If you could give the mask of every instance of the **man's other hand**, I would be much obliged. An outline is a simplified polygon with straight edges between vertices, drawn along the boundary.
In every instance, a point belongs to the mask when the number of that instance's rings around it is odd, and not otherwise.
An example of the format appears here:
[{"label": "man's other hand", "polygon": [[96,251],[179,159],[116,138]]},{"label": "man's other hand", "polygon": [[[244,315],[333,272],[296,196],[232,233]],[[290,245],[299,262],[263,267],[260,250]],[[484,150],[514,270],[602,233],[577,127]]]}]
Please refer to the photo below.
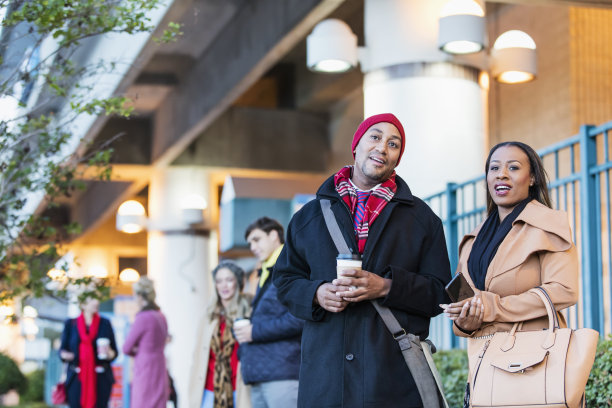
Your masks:
[{"label": "man's other hand", "polygon": [[391,280],[382,277],[376,274],[363,270],[343,270],[341,279],[340,277],[331,282],[339,287],[349,288],[335,293],[340,297],[347,302],[357,302],[385,297],[389,292],[391,285]]},{"label": "man's other hand", "polygon": [[328,311],[333,313],[337,313],[343,311],[346,307],[348,303],[341,298],[337,294],[338,291],[348,290],[348,287],[338,286],[328,283],[324,283],[317,289],[316,296],[316,303],[320,305],[324,309]]}]

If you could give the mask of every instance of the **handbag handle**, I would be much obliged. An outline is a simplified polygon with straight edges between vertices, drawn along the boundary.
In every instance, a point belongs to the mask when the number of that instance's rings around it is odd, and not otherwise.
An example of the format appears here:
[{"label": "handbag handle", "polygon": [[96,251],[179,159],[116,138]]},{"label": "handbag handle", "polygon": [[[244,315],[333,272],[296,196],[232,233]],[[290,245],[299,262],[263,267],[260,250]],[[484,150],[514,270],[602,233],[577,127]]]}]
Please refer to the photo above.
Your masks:
[{"label": "handbag handle", "polygon": [[[541,346],[545,349],[548,349],[554,345],[556,337],[555,331],[560,328],[557,314],[553,303],[545,289],[540,286],[537,286],[529,291],[537,294],[544,304],[547,312],[549,323],[548,334]],[[524,321],[514,323],[514,324],[506,339],[499,348],[503,351],[508,351],[514,346],[515,334],[520,324],[524,323]]]}]

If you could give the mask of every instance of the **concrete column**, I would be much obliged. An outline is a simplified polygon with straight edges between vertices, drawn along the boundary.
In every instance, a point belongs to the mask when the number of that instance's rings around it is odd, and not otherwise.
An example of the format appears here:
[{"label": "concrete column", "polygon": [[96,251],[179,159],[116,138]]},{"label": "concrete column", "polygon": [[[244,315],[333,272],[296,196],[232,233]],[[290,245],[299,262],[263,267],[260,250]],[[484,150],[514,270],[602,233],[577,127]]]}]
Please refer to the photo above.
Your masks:
[{"label": "concrete column", "polygon": [[438,16],[447,0],[366,0],[364,13],[365,25],[365,51],[361,60],[364,73],[364,116],[385,112],[393,113],[401,120],[406,132],[406,145],[403,158],[396,172],[406,180],[414,194],[421,197],[443,190],[448,181],[460,182],[482,173],[485,159],[486,130],[486,90],[481,89],[478,82],[480,71],[476,68],[450,62],[450,58],[437,48]]},{"label": "concrete column", "polygon": [[176,167],[157,170],[153,174],[149,189],[148,267],[148,274],[155,284],[159,306],[167,318],[172,341],[166,348],[169,370],[174,380],[181,407],[186,407],[188,403],[188,390],[193,353],[198,335],[196,330],[203,318],[212,292],[211,266],[217,263],[217,253],[213,245],[217,241],[215,237],[188,229],[181,217],[181,209],[189,195],[197,194],[209,201],[209,180],[205,170],[195,167]]}]

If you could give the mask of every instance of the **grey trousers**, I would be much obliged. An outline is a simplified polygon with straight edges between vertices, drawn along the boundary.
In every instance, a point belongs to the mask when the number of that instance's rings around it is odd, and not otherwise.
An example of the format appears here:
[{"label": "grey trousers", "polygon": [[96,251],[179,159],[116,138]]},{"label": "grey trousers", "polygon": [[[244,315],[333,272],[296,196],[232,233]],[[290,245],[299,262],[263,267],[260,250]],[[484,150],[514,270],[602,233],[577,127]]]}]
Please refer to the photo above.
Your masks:
[{"label": "grey trousers", "polygon": [[252,408],[292,408],[297,407],[298,381],[296,380],[283,380],[279,381],[274,381],[257,383],[251,385],[251,396]]}]

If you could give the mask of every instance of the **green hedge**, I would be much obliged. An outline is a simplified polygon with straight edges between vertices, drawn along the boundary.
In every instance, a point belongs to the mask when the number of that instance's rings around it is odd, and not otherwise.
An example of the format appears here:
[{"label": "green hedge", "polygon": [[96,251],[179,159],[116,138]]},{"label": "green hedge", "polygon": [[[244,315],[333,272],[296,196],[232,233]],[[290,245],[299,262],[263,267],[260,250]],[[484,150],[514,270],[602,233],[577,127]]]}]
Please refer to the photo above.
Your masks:
[{"label": "green hedge", "polygon": [[586,398],[588,407],[612,407],[612,334],[608,339],[599,343],[594,363],[586,388]]},{"label": "green hedge", "polygon": [[11,390],[15,390],[21,394],[27,389],[27,378],[24,376],[15,362],[12,358],[5,354],[0,352],[0,395],[4,394]]},{"label": "green hedge", "polygon": [[27,381],[27,387],[25,391],[21,396],[21,402],[40,402],[44,400],[44,393],[45,371],[44,369],[38,369],[26,375]]},{"label": "green hedge", "polygon": [[441,375],[446,398],[448,403],[451,408],[462,407],[464,394],[468,375],[468,360],[466,351],[461,349],[453,349],[449,350],[439,351],[433,355],[434,361],[438,370]]},{"label": "green hedge", "polygon": [[[436,366],[442,378],[443,385],[448,403],[451,408],[462,407],[463,401],[463,397],[468,374],[468,362],[466,350],[456,349],[451,350],[439,351],[433,355]],[[595,360],[586,388],[586,398],[588,407],[596,407],[601,408],[608,407],[612,407],[612,334],[608,339],[599,343]]]}]

